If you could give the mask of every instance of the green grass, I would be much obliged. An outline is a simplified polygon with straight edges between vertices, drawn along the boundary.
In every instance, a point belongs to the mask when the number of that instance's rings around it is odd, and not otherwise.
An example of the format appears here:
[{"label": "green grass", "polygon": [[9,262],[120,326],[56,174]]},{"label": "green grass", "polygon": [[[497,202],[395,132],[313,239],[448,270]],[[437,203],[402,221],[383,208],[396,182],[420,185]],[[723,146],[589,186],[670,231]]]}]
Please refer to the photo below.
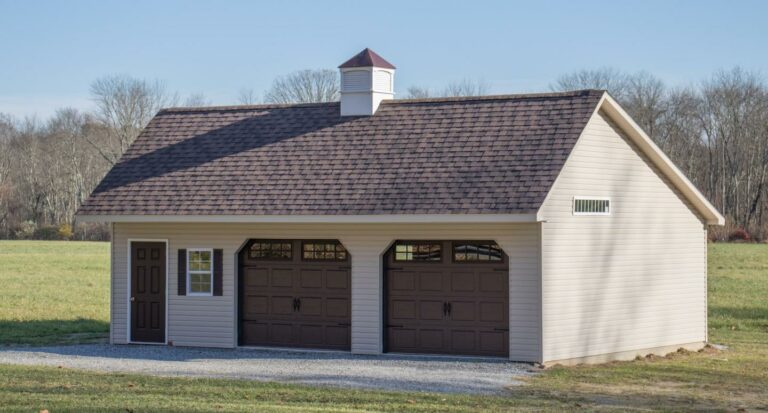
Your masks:
[{"label": "green grass", "polygon": [[105,338],[109,330],[109,243],[49,241],[0,241],[0,344],[28,344],[35,345],[94,341]]},{"label": "green grass", "polygon": [[419,412],[525,411],[560,410],[569,405],[557,400],[543,400],[533,397],[491,397],[364,391],[256,382],[240,380],[175,378],[166,378],[117,374],[104,374],[42,367],[0,366],[0,411],[38,411],[47,408],[51,413],[103,411],[126,412],[205,412],[212,411],[235,412]]},{"label": "green grass", "polygon": [[[711,350],[600,365],[551,368],[529,380],[527,385],[514,388],[504,397],[442,395],[339,390],[294,385],[213,379],[162,378],[133,375],[95,373],[64,369],[0,365],[0,411],[143,411],[482,411],[640,411],[655,410],[678,411],[728,411],[768,409],[768,245],[716,244],[709,248],[709,332],[711,342],[730,346],[725,352]],[[0,242],[0,280],[6,288],[0,291],[0,342],[17,342],[34,344],[72,341],[72,335],[79,333],[102,335],[107,329],[108,297],[108,245],[93,243]],[[68,320],[63,330],[50,334],[43,325],[50,322],[50,314],[56,314],[55,320]],[[40,289],[34,283],[47,285]]]}]

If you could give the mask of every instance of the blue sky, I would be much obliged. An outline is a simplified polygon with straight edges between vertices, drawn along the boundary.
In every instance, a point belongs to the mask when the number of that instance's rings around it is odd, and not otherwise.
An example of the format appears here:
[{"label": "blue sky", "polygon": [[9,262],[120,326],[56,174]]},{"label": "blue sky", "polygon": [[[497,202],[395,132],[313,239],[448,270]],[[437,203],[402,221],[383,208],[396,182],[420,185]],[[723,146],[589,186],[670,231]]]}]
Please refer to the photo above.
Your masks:
[{"label": "blue sky", "polygon": [[768,1],[528,1],[272,1],[66,1],[0,0],[0,111],[19,116],[49,116],[57,107],[91,108],[88,89],[93,79],[110,74],[126,74],[141,78],[161,80],[182,96],[200,92],[215,104],[234,104],[239,90],[245,87],[261,92],[279,75],[305,68],[333,68],[363,48],[370,47],[398,67],[395,90],[402,92],[410,85],[440,88],[454,79],[483,78],[495,93],[544,91],[558,75],[583,68],[610,66],[627,71],[648,70],[672,86],[698,83],[717,70],[739,65],[765,74],[768,64]]}]

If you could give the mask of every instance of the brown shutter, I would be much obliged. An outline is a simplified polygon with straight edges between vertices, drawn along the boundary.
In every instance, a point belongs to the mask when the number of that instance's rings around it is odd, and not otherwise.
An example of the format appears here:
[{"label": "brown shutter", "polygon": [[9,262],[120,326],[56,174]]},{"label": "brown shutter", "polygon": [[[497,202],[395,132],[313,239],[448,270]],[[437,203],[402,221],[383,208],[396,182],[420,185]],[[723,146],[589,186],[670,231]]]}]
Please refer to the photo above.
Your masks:
[{"label": "brown shutter", "polygon": [[186,283],[187,279],[187,258],[186,249],[178,249],[178,266],[177,264],[178,271],[178,295],[182,296],[186,295],[187,287]]},{"label": "brown shutter", "polygon": [[223,249],[214,249],[213,264],[213,296],[223,296]]}]

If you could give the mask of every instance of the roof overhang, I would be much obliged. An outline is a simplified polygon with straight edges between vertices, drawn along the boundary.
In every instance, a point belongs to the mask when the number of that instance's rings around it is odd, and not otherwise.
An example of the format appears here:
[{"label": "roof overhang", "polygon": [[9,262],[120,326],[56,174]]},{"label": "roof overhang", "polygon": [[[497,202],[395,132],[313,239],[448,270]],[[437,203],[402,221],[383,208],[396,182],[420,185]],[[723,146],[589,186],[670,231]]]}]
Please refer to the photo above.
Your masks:
[{"label": "roof overhang", "polygon": [[403,214],[381,215],[81,215],[75,216],[78,222],[147,223],[259,223],[326,224],[385,224],[408,223],[430,224],[435,223],[531,223],[538,222],[536,213],[528,214]]},{"label": "roof overhang", "polygon": [[725,225],[725,219],[722,215],[652,140],[608,93],[604,93],[597,110],[602,110],[615,123],[669,180],[702,216],[708,225]]}]

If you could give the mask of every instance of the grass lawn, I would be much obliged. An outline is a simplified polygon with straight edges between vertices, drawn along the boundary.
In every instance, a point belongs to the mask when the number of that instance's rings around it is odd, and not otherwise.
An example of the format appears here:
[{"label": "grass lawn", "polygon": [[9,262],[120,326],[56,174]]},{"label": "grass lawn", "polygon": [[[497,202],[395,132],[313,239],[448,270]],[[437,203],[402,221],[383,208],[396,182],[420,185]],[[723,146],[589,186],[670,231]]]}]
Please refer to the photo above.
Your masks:
[{"label": "grass lawn", "polygon": [[[730,346],[725,352],[712,351],[593,366],[555,367],[529,380],[527,385],[512,389],[508,396],[500,397],[394,393],[315,388],[303,386],[214,379],[159,378],[119,374],[103,374],[64,369],[0,365],[0,411],[137,411],[513,411],[551,411],[568,410],[591,411],[659,410],[674,411],[709,410],[719,411],[768,410],[768,245],[716,244],[710,246],[709,309],[710,341]],[[86,339],[102,336],[107,329],[108,299],[108,245],[95,243],[25,242],[0,242],[0,323],[0,343],[22,343],[35,344]],[[47,330],[58,322],[63,327],[51,334]]]},{"label": "grass lawn", "polygon": [[22,241],[0,241],[0,345],[16,343],[38,345],[45,344],[94,341],[108,337],[109,326],[109,242]]}]

